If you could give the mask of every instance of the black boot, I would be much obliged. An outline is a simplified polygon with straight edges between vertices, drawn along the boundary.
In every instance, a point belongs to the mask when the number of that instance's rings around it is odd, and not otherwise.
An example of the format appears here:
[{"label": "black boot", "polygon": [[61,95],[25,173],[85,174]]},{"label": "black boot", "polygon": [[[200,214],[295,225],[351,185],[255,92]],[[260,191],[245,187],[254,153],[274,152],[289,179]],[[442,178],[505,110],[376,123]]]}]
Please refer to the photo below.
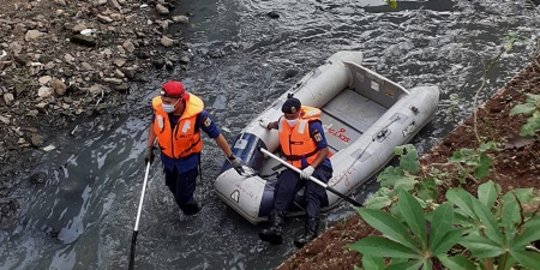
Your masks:
[{"label": "black boot", "polygon": [[305,231],[303,235],[299,238],[294,241],[295,246],[299,248],[302,248],[303,246],[311,241],[316,238],[318,234],[319,220],[316,218],[306,218],[305,227]]},{"label": "black boot", "polygon": [[282,243],[282,234],[283,218],[281,213],[277,212],[273,212],[270,216],[270,226],[259,233],[259,236],[261,240],[268,242],[273,245],[278,245]]}]

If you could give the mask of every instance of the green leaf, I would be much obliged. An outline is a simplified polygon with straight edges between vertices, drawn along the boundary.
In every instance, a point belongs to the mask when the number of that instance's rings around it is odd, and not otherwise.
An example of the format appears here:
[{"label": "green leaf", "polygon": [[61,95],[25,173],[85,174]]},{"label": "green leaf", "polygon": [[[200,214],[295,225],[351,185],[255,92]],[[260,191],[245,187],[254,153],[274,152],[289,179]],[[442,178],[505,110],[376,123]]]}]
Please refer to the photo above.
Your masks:
[{"label": "green leaf", "polygon": [[391,205],[393,201],[392,202],[393,193],[390,189],[385,187],[381,187],[380,189],[371,196],[367,198],[367,199],[364,203],[364,207],[372,209],[381,209],[390,205]]},{"label": "green leaf", "polygon": [[507,234],[507,238],[511,240],[517,231],[516,225],[520,222],[521,218],[521,213],[520,215],[521,210],[516,199],[516,198],[512,192],[507,192],[503,197],[503,205],[502,218],[501,222],[505,229],[505,233]]},{"label": "green leaf", "polygon": [[449,257],[445,255],[442,255],[437,257],[445,267],[451,270],[467,270],[476,269],[476,265],[465,257],[460,255]]},{"label": "green leaf", "polygon": [[362,258],[362,265],[364,269],[382,270],[385,269],[384,263],[384,259],[381,257],[377,257],[365,256],[365,254]]},{"label": "green leaf", "polygon": [[511,242],[511,249],[517,249],[522,248],[532,242],[540,239],[540,216],[535,216],[534,218],[529,220],[523,225],[523,229],[522,233],[515,237]]},{"label": "green leaf", "polygon": [[452,230],[453,219],[454,215],[452,207],[449,202],[445,202],[438,207],[433,213],[429,243],[429,246],[431,250],[435,249],[448,231]]},{"label": "green leaf", "polygon": [[389,166],[382,172],[377,176],[377,180],[383,188],[384,187],[394,187],[395,185],[396,179],[400,179],[401,178],[406,177],[401,168],[397,167]]},{"label": "green leaf", "polygon": [[439,243],[438,245],[431,249],[433,256],[435,256],[446,253],[447,251],[455,245],[460,242],[463,237],[463,233],[466,229],[454,229],[446,233]]},{"label": "green leaf", "polygon": [[512,108],[510,112],[510,116],[513,116],[518,114],[522,114],[529,115],[533,113],[536,109],[536,108],[535,104],[531,103],[522,103],[524,104],[519,104]]},{"label": "green leaf", "polygon": [[520,251],[510,250],[510,253],[513,258],[520,264],[528,269],[537,269],[540,265],[540,254],[536,252],[526,251]]},{"label": "green leaf", "polygon": [[460,244],[470,250],[474,256],[481,258],[495,257],[504,253],[504,249],[500,245],[486,237],[478,235],[469,235],[464,237]]},{"label": "green leaf", "polygon": [[491,209],[498,196],[500,192],[500,186],[498,185],[496,186],[493,181],[488,181],[478,187],[478,197],[480,201],[481,202],[489,209]]},{"label": "green leaf", "polygon": [[422,199],[425,200],[436,200],[437,195],[437,191],[436,180],[432,178],[427,178],[429,179],[425,179],[419,183],[417,190],[417,196]]},{"label": "green leaf", "polygon": [[481,153],[479,159],[478,164],[474,171],[474,174],[476,178],[481,179],[488,175],[492,164],[492,162],[491,158],[484,153]]},{"label": "green leaf", "polygon": [[472,198],[473,209],[477,217],[478,217],[485,228],[484,232],[486,236],[500,245],[504,244],[503,236],[499,228],[496,218],[491,211],[476,198]]},{"label": "green leaf", "polygon": [[528,118],[526,123],[522,128],[520,131],[520,135],[524,137],[533,136],[535,135],[536,131],[540,129],[540,111],[536,111],[533,115],[533,116]]},{"label": "green leaf", "polygon": [[362,218],[371,226],[384,234],[384,237],[388,238],[401,244],[412,249],[417,249],[413,240],[405,227],[401,223],[401,222],[391,215],[384,212],[380,210],[369,209],[363,208],[359,208],[358,211]]},{"label": "green leaf", "polygon": [[427,246],[425,217],[423,211],[423,210],[417,200],[411,195],[407,192],[401,190],[399,193],[399,201],[397,207],[403,218],[412,230],[415,235],[421,242],[423,247]]},{"label": "green leaf", "polygon": [[365,256],[380,257],[381,255],[385,257],[400,258],[420,258],[420,255],[413,250],[396,242],[389,239],[383,237],[373,236],[368,236],[352,244],[350,248],[361,253]]},{"label": "green leaf", "polygon": [[418,154],[414,146],[413,146],[409,144],[404,146],[405,152],[401,157],[400,160],[400,166],[403,170],[415,175],[420,171],[420,163],[418,158]]},{"label": "green leaf", "polygon": [[423,261],[419,260],[411,260],[411,261],[396,263],[392,263],[385,269],[390,270],[417,270],[423,265]]},{"label": "green leaf", "polygon": [[508,191],[516,195],[517,198],[520,202],[522,204],[530,202],[535,197],[533,188],[519,188],[515,189],[511,190],[513,191]]},{"label": "green leaf", "polygon": [[472,208],[472,196],[464,190],[460,188],[455,188],[448,191],[447,190],[446,196],[447,200],[454,204],[460,209],[462,210],[465,215],[470,216],[468,217],[474,219],[477,217],[476,216]]}]

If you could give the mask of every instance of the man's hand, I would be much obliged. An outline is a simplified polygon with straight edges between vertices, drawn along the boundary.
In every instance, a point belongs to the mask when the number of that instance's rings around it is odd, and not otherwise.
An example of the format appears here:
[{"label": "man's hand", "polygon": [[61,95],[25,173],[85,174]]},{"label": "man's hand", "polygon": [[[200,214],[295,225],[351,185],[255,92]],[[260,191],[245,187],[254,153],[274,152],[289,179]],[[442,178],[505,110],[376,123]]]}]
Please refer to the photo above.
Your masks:
[{"label": "man's hand", "polygon": [[300,174],[300,177],[307,180],[311,177],[315,170],[314,167],[310,166],[309,166],[305,168],[304,168]]},{"label": "man's hand", "polygon": [[260,126],[266,129],[270,129],[269,126],[269,125],[272,121],[270,119],[266,118],[260,118],[258,121]]},{"label": "man's hand", "polygon": [[154,146],[147,148],[144,154],[144,158],[145,164],[149,162],[152,164],[154,160],[155,156],[155,155],[153,150],[157,148]]},{"label": "man's hand", "polygon": [[242,166],[242,163],[240,159],[233,155],[230,157],[228,157],[228,160],[233,168],[241,175],[243,175],[245,172]]}]

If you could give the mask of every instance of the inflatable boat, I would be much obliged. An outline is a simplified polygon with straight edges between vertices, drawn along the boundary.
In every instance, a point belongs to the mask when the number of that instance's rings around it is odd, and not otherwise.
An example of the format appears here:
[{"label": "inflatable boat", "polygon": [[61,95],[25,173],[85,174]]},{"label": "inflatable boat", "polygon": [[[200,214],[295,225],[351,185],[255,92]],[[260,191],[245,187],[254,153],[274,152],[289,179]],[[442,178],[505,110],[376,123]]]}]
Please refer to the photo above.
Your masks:
[{"label": "inflatable boat", "polygon": [[[328,181],[328,186],[348,196],[385,166],[394,157],[393,148],[406,143],[431,120],[437,107],[440,89],[436,86],[420,86],[409,89],[405,89],[401,86],[361,65],[363,56],[361,52],[343,51],[333,55],[323,64],[306,75],[287,92],[282,95],[243,129],[233,144],[233,152],[253,171],[247,175],[240,175],[225,162],[221,173],[217,178],[214,185],[218,196],[229,206],[253,224],[266,220],[273,206],[274,189],[279,173],[287,167],[261,152],[261,148],[281,157],[277,130],[267,130],[258,124],[259,119],[266,118],[276,121],[282,115],[281,106],[291,93],[305,105],[320,108],[322,112],[321,119],[329,147],[332,154],[330,159],[334,170],[333,177]],[[288,214],[293,215],[303,213],[301,190]],[[329,203],[321,209],[325,211],[337,206],[341,199],[333,193],[327,191]]]}]

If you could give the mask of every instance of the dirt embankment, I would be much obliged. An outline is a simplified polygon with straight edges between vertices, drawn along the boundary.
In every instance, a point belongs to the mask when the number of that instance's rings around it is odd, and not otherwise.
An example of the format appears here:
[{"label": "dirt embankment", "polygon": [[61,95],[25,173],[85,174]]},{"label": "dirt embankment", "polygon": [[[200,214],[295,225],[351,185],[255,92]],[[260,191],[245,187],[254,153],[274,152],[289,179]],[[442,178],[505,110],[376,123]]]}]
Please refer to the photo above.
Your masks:
[{"label": "dirt embankment", "polygon": [[[0,228],[8,228],[15,223],[17,201],[9,196],[10,190],[19,183],[14,180],[21,178],[15,176],[31,164],[30,150],[48,151],[44,142],[52,135],[45,132],[66,128],[73,122],[102,113],[112,113],[123,105],[126,95],[130,93],[131,82],[144,80],[146,71],[165,68],[171,69],[179,65],[186,65],[189,61],[180,33],[168,33],[167,29],[174,24],[188,23],[190,17],[183,15],[172,16],[171,12],[176,1],[170,0],[146,1],[124,0],[96,0],[86,1],[64,0],[38,1],[6,0],[0,6],[0,135],[0,222]],[[39,177],[31,177],[31,181],[40,182]],[[173,53],[162,54],[163,49]]]},{"label": "dirt embankment", "polygon": [[[493,163],[491,174],[483,179],[491,179],[500,184],[504,192],[516,188],[531,188],[540,189],[540,140],[522,138],[518,134],[520,129],[528,118],[522,115],[516,116],[510,116],[510,111],[515,105],[526,102],[526,93],[540,95],[540,55],[527,66],[522,70],[479,109],[478,114],[478,135],[485,141],[494,141],[502,144],[502,149],[490,153]],[[377,232],[355,214],[328,230],[296,253],[278,267],[279,270],[300,269],[351,269],[360,264],[360,254],[349,250],[347,246],[362,238]],[[455,129],[435,147],[421,157],[422,168],[427,168],[435,163],[445,163],[454,151],[463,148],[475,148],[479,146],[474,129],[474,120],[472,116]],[[479,184],[471,180],[463,187],[474,194]],[[440,189],[438,194],[445,194],[445,190]]]}]

